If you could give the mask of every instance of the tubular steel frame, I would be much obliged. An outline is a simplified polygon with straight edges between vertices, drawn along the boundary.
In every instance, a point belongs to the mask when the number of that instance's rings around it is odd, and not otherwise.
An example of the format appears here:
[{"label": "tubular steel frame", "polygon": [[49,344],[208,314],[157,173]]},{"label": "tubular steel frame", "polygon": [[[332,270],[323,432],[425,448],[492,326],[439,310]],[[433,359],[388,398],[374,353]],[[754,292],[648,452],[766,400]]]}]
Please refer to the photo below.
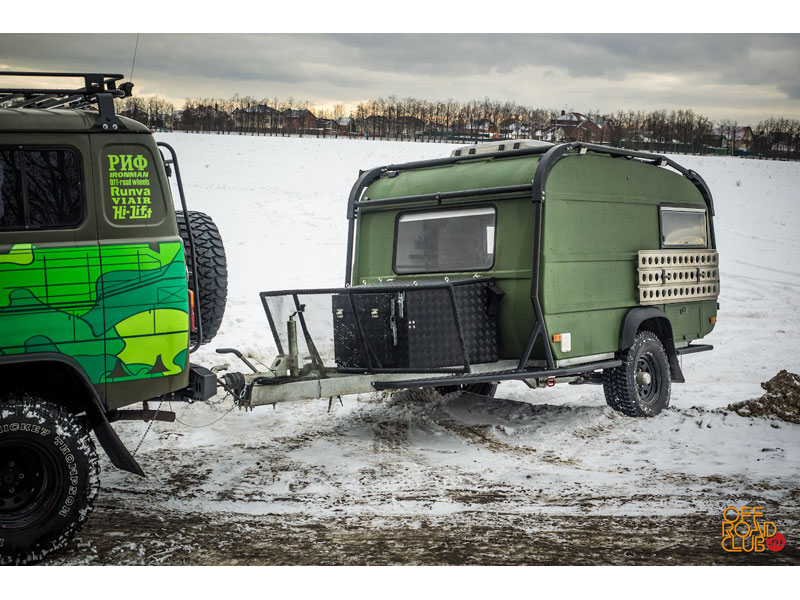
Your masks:
[{"label": "tubular steel frame", "polygon": [[189,353],[194,353],[202,344],[203,334],[201,300],[202,294],[201,284],[199,276],[196,252],[196,246],[189,217],[189,213],[183,187],[177,155],[174,149],[168,144],[164,142],[157,142],[157,147],[166,149],[170,154],[171,158],[167,159],[162,158],[162,162],[167,166],[172,165],[174,169],[183,214],[184,222],[188,235],[189,245],[188,251],[192,262],[192,272],[194,287],[195,300],[194,304],[195,318],[195,323],[197,332],[195,344],[190,348]]},{"label": "tubular steel frame", "polygon": [[[268,304],[268,299],[276,297],[291,297],[295,306],[302,331],[313,362],[323,377],[330,371],[342,373],[410,373],[469,374],[471,370],[463,329],[452,283],[444,282],[422,282],[415,285],[398,285],[382,284],[378,286],[352,286],[341,288],[299,289],[263,292],[259,294],[279,354],[285,354],[273,313]],[[387,368],[382,366],[369,345],[353,297],[357,295],[381,293],[391,294],[400,292],[411,293],[424,290],[446,290],[459,343],[460,354],[463,362],[460,368],[445,367],[425,369],[413,368]],[[367,365],[366,368],[352,368],[348,367],[331,369],[323,367],[323,361],[317,350],[306,323],[299,297],[305,295],[328,295],[347,295],[356,325],[356,334],[359,350]]]}]

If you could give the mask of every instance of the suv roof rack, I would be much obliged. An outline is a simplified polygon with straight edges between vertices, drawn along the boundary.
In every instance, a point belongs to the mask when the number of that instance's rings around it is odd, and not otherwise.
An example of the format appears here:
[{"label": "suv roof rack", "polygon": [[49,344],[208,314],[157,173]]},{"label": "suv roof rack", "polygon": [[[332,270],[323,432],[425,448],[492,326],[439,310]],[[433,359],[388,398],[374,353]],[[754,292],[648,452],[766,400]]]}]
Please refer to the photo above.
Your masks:
[{"label": "suv roof rack", "polygon": [[117,83],[125,77],[121,74],[53,72],[0,71],[0,77],[76,78],[83,79],[83,87],[75,88],[30,88],[0,87],[0,107],[11,108],[37,108],[41,109],[58,108],[85,109],[97,105],[99,116],[93,127],[104,130],[126,129],[124,124],[115,116],[113,98],[124,98],[132,95],[133,82]]}]

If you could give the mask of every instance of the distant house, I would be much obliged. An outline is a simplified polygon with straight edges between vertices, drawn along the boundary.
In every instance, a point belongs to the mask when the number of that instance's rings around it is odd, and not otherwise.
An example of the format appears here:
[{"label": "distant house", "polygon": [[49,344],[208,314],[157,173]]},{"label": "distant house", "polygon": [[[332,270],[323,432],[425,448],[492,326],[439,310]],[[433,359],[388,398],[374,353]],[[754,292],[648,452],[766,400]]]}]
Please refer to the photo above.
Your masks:
[{"label": "distant house", "polygon": [[346,117],[341,117],[336,120],[336,125],[339,133],[355,133],[356,129],[355,124],[355,120],[351,115]]},{"label": "distant house", "polygon": [[519,119],[509,119],[502,122],[500,128],[500,135],[505,138],[519,139],[524,138],[529,138],[531,135],[531,130],[529,126],[524,123]]},{"label": "distant house", "polygon": [[286,109],[281,114],[281,118],[284,131],[291,133],[304,133],[309,132],[317,128],[317,118],[308,109]]},{"label": "distant house", "polygon": [[371,115],[359,121],[357,125],[357,132],[359,135],[363,135],[385,137],[387,134],[388,119],[381,115]]},{"label": "distant house", "polygon": [[398,118],[398,125],[399,133],[404,136],[412,136],[423,133],[424,129],[424,121],[418,118],[411,116],[403,116]]},{"label": "distant house", "polygon": [[325,118],[318,118],[316,122],[316,133],[327,136],[337,135],[338,131],[338,125],[336,120]]},{"label": "distant house", "polygon": [[532,138],[537,140],[550,142],[554,142],[555,138],[554,130],[550,129],[538,129],[533,132]]},{"label": "distant house", "polygon": [[218,104],[211,105],[201,104],[188,106],[184,108],[177,119],[173,121],[175,123],[186,129],[208,131],[222,131],[229,130],[233,125],[233,120],[231,114],[220,108]]},{"label": "distant house", "polygon": [[575,112],[568,112],[561,110],[561,116],[554,119],[552,123],[555,131],[555,138],[559,141],[576,142],[581,141],[591,143],[602,143],[610,141],[609,127],[610,121],[602,117],[594,120],[581,113]]},{"label": "distant house", "polygon": [[751,127],[747,126],[723,125],[713,128],[708,139],[710,145],[727,148],[728,150],[739,151],[748,151],[753,145],[754,137]]},{"label": "distant house", "polygon": [[611,138],[611,132],[616,123],[613,120],[607,117],[599,116],[593,120],[593,121],[599,129],[600,133],[599,139],[595,139],[595,142],[602,143],[610,142]]},{"label": "distant house", "polygon": [[240,129],[246,131],[251,131],[259,129],[271,129],[277,126],[281,112],[265,104],[258,104],[235,109],[232,114],[235,126]]},{"label": "distant house", "polygon": [[464,123],[464,132],[469,136],[473,136],[479,139],[498,139],[500,136],[499,128],[489,120],[482,120]]}]

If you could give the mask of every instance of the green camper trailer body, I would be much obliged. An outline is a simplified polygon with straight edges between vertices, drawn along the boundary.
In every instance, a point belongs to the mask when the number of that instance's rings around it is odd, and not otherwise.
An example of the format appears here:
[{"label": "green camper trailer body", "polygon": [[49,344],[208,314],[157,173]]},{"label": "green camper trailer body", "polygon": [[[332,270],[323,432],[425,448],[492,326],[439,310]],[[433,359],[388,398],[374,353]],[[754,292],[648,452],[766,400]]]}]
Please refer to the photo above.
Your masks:
[{"label": "green camper trailer body", "polygon": [[[637,275],[640,251],[664,251],[661,213],[672,208],[695,210],[705,216],[705,245],[692,245],[692,251],[713,250],[713,208],[693,178],[659,164],[658,160],[637,160],[580,145],[564,146],[533,154],[499,153],[484,157],[466,155],[463,160],[437,161],[407,169],[388,167],[362,190],[357,201],[351,283],[357,285],[406,280],[434,280],[491,277],[505,293],[499,317],[500,354],[505,360],[522,358],[537,318],[531,296],[538,296],[548,336],[540,336],[529,357],[531,361],[545,360],[543,343],[549,344],[557,366],[610,358],[621,349],[626,316],[641,306]],[[406,274],[397,272],[395,261],[399,219],[408,214],[481,207],[494,211],[494,257],[489,269]],[[688,296],[681,302],[648,303],[648,309],[659,309],[669,320],[673,344],[681,347],[710,333],[716,319],[717,299]],[[535,249],[536,205],[541,207],[539,247]],[[553,341],[553,335],[570,334],[569,347]],[[539,271],[537,290],[531,288],[535,269]],[[463,239],[464,248],[484,241]],[[504,191],[512,186],[523,191]],[[480,190],[498,190],[483,195]]]}]

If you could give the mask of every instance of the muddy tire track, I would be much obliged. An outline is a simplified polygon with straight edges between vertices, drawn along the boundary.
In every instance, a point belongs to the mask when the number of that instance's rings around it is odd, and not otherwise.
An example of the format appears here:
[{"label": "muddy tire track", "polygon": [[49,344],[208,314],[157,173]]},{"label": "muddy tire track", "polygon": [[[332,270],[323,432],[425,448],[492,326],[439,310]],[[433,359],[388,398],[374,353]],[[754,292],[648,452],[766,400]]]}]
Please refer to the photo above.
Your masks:
[{"label": "muddy tire track", "polygon": [[[603,516],[538,516],[495,513],[489,522],[480,511],[447,516],[313,518],[308,516],[172,513],[152,513],[105,502],[69,548],[48,558],[45,564],[192,565],[644,565],[800,565],[800,549],[795,545],[777,553],[735,554],[724,552],[719,545],[719,515],[609,517]],[[775,520],[781,522],[788,539],[798,539],[800,521],[790,515],[775,514]]]}]

